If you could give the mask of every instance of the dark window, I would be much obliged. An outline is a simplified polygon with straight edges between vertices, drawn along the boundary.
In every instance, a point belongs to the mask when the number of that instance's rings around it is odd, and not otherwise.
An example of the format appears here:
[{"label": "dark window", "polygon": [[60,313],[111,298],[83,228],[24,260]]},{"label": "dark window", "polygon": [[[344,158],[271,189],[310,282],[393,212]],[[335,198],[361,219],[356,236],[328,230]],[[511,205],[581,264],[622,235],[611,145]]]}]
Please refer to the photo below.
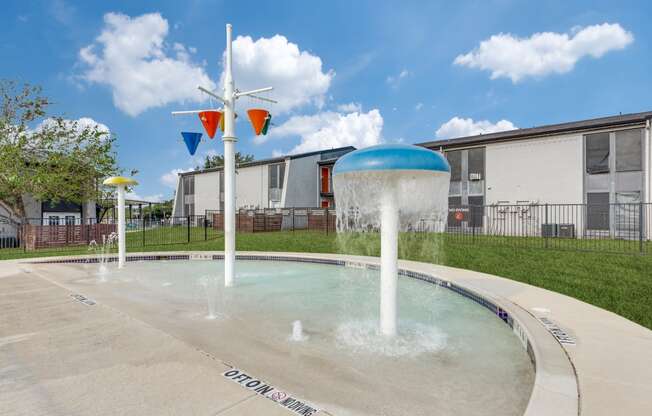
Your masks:
[{"label": "dark window", "polygon": [[59,216],[49,216],[48,221],[48,225],[52,225],[51,226],[55,225],[59,225]]},{"label": "dark window", "polygon": [[279,164],[269,165],[269,188],[275,188],[282,189],[283,187],[284,178],[285,164]]},{"label": "dark window", "polygon": [[68,225],[75,225],[76,221],[76,217],[74,216],[65,216],[65,224]]},{"label": "dark window", "polygon": [[616,131],[615,143],[616,153],[616,171],[620,172],[631,171],[638,171],[642,170],[642,136],[640,128],[633,130]]},{"label": "dark window", "polygon": [[183,194],[186,195],[194,195],[194,177],[193,175],[183,176]]},{"label": "dark window", "polygon": [[484,148],[474,148],[468,150],[468,179],[472,181],[480,180],[484,179],[484,171],[485,153]]},{"label": "dark window", "polygon": [[599,133],[586,136],[586,170],[588,174],[609,173],[609,133]]},{"label": "dark window", "polygon": [[601,193],[587,193],[587,228],[591,230],[609,230],[610,220],[610,216],[609,193],[605,192]]},{"label": "dark window", "polygon": [[446,156],[448,160],[451,170],[451,176],[450,181],[461,181],[461,159],[462,151],[449,151],[451,152],[446,152]]},{"label": "dark window", "polygon": [[469,196],[468,199],[470,211],[470,216],[469,214],[470,222],[469,226],[476,227],[482,227],[484,204],[484,196]]}]

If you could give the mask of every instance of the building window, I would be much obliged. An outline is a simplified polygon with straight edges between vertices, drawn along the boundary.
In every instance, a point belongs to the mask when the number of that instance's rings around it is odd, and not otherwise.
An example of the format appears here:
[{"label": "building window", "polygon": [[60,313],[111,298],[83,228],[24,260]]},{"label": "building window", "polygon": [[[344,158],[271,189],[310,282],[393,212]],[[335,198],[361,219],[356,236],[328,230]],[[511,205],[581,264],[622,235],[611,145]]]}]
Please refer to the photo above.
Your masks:
[{"label": "building window", "polygon": [[282,197],[282,192],[284,180],[285,167],[285,163],[269,165],[269,201],[274,202],[280,202]]},{"label": "building window", "polygon": [[321,202],[321,208],[330,208],[331,206],[331,201],[328,199],[322,199]]},{"label": "building window", "polygon": [[589,174],[609,173],[609,156],[610,152],[609,133],[598,133],[596,134],[591,134],[586,136],[586,172]]},{"label": "building window", "polygon": [[642,170],[642,142],[641,131],[639,128],[634,130],[617,131],[615,134],[616,168],[616,172],[638,171]]},{"label": "building window", "polygon": [[323,193],[328,193],[332,192],[331,189],[331,169],[328,167],[321,167],[321,181],[320,192]]},{"label": "building window", "polygon": [[48,225],[52,226],[56,225],[59,225],[59,216],[49,216],[48,219]]},{"label": "building window", "polygon": [[596,192],[594,193],[587,193],[587,228],[591,230],[609,230],[610,226],[610,217],[609,192]]},{"label": "building window", "polygon": [[183,176],[183,202],[184,206],[183,215],[187,216],[194,215],[195,200],[194,197],[195,180],[194,175]]},{"label": "building window", "polygon": [[484,152],[484,148],[474,148],[468,150],[468,181],[478,181],[483,179],[485,167],[484,165],[485,161]]},{"label": "building window", "polygon": [[462,151],[451,151],[446,153],[447,158],[451,169],[451,175],[450,182],[457,182],[461,181],[462,175],[462,168],[461,159]]},{"label": "building window", "polygon": [[65,225],[75,225],[76,223],[76,217],[74,216],[65,216]]}]

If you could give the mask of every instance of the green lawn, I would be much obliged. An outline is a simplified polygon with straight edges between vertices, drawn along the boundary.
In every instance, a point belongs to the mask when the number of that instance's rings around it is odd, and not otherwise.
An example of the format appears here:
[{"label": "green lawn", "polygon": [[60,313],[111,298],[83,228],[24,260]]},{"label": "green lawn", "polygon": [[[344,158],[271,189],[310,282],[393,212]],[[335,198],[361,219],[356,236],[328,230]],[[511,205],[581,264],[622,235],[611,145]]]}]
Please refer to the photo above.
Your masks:
[{"label": "green lawn", "polygon": [[[537,248],[527,248],[516,245],[503,246],[480,240],[473,244],[467,238],[463,241],[456,237],[419,234],[401,236],[399,251],[402,258],[429,262],[494,274],[562,293],[612,311],[646,327],[652,329],[652,255],[607,254],[602,252],[567,251]],[[269,233],[237,234],[237,249],[244,251],[270,251],[344,253],[366,255],[378,255],[380,248],[378,234],[353,235],[344,237],[320,232],[290,231]],[[191,243],[187,243],[188,233],[186,227],[175,230],[153,230],[145,232],[146,246],[142,246],[143,232],[128,233],[128,248],[133,251],[223,250],[223,235],[208,229],[205,242],[203,228],[191,229]],[[54,251],[24,252],[20,249],[0,250],[0,259],[69,254],[87,254],[88,250],[83,247],[61,249]],[[153,241],[164,242],[169,244],[153,245]]]}]

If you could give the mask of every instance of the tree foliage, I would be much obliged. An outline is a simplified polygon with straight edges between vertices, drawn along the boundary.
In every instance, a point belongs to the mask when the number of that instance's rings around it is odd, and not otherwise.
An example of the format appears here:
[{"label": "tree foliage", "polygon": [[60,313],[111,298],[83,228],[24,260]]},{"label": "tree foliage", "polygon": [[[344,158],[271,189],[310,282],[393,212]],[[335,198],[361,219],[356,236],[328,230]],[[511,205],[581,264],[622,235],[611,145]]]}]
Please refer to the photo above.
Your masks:
[{"label": "tree foliage", "polygon": [[116,157],[113,147],[115,139],[109,132],[60,117],[48,116],[47,111],[52,102],[42,95],[41,88],[27,84],[20,86],[12,81],[0,80],[0,93],[2,100],[0,111],[0,200],[8,204],[17,215],[25,217],[23,196],[28,194],[40,201],[65,201],[79,203],[91,199],[98,200],[102,198],[101,180],[118,172]]},{"label": "tree foliage", "polygon": [[[214,155],[212,156],[206,155],[203,166],[197,166],[196,170],[213,168],[220,167],[224,165],[224,160],[223,155]],[[235,152],[235,159],[236,165],[253,161],[255,156],[248,154],[243,154],[240,152]]]}]

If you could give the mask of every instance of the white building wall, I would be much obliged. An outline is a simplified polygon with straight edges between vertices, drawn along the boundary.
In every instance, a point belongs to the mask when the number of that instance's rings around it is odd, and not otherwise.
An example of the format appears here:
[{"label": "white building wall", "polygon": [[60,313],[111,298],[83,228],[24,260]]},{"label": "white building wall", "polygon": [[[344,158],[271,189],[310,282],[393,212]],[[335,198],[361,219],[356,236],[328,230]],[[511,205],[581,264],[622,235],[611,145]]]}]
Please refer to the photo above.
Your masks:
[{"label": "white building wall", "polygon": [[195,215],[204,215],[207,210],[219,210],[219,172],[208,172],[199,175],[195,175],[195,179],[194,188],[195,192],[194,196],[195,202]]},{"label": "white building wall", "polygon": [[251,206],[259,208],[266,208],[268,205],[268,165],[260,165],[237,169],[236,180],[236,208],[241,208],[247,206]]},{"label": "white building wall", "polygon": [[486,204],[511,203],[562,203],[566,204],[583,202],[583,147],[581,134],[559,136],[486,145]]}]

